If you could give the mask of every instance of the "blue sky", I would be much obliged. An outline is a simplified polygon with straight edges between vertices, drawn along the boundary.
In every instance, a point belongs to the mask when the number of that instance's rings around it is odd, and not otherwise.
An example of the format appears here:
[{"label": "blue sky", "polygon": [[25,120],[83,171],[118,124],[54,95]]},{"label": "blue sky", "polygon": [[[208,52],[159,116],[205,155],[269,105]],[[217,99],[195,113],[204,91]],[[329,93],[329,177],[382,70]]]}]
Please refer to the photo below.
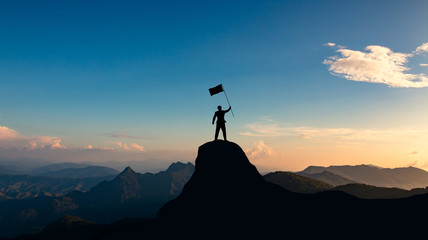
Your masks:
[{"label": "blue sky", "polygon": [[[199,145],[212,139],[214,130],[211,120],[217,105],[228,105],[223,95],[210,96],[207,89],[223,83],[236,116],[226,115],[229,138],[242,146],[257,164],[290,169],[316,164],[378,163],[387,166],[399,166],[417,163],[422,167],[428,155],[422,155],[423,140],[407,144],[395,142],[397,146],[405,146],[393,162],[388,162],[387,145],[382,139],[378,150],[370,149],[372,139],[364,140],[366,145],[344,150],[330,147],[337,144],[333,130],[352,129],[351,133],[344,133],[348,144],[355,139],[355,132],[400,132],[392,137],[402,138],[402,131],[424,131],[428,122],[426,88],[393,86],[376,82],[377,77],[365,72],[350,73],[350,66],[324,62],[336,56],[333,62],[342,57],[341,49],[356,51],[351,55],[371,52],[365,48],[373,45],[387,48],[394,53],[413,54],[404,58],[401,65],[408,68],[405,73],[428,75],[428,67],[420,65],[428,63],[426,52],[415,53],[416,49],[428,41],[426,28],[428,5],[425,1],[152,1],[1,1],[0,6],[0,125],[4,127],[3,139],[14,130],[14,143],[4,141],[3,154],[7,157],[36,154],[26,147],[31,141],[41,141],[38,147],[47,148],[57,143],[67,151],[83,149],[89,147],[119,151],[144,149],[137,157],[142,159],[157,151],[188,151],[191,159]],[[314,137],[302,137],[301,129],[319,134]],[[410,159],[404,154],[418,152],[419,157]],[[56,149],[50,158],[61,158],[61,153]],[[355,152],[366,152],[367,156],[353,157]],[[47,140],[40,140],[39,136],[52,137]]]}]

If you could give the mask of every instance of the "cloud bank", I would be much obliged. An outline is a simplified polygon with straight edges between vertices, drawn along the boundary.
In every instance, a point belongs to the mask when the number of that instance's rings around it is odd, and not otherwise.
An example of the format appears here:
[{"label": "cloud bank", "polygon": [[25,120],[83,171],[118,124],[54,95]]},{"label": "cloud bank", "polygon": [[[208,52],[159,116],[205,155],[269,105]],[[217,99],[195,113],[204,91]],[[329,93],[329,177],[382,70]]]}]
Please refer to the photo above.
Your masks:
[{"label": "cloud bank", "polygon": [[[360,51],[343,48],[339,48],[335,51],[341,55],[337,56],[332,56],[322,62],[325,64],[330,65],[329,70],[332,74],[344,78],[348,80],[364,82],[379,83],[385,84],[392,87],[417,88],[428,87],[428,77],[423,73],[418,74],[408,73],[410,69],[406,64],[408,63],[408,59],[414,55],[413,53],[404,53],[394,52],[390,49],[386,47],[376,45],[366,46],[365,51]],[[424,43],[413,51],[417,54],[425,52],[428,52],[428,43]],[[337,45],[334,43],[327,43],[326,45],[332,47]]]},{"label": "cloud bank", "polygon": [[263,158],[268,156],[272,156],[275,152],[271,147],[267,145],[262,141],[261,141],[254,142],[253,147],[254,148],[247,149],[245,152],[249,158],[254,159],[258,159]]},{"label": "cloud bank", "polygon": [[5,126],[0,126],[0,149],[9,149],[30,150],[43,149],[47,148],[52,149],[66,149],[67,147],[61,144],[61,139],[57,137],[45,136],[26,136],[13,129],[9,128]]},{"label": "cloud bank", "polygon": [[136,152],[145,152],[145,150],[143,146],[139,145],[136,143],[127,144],[122,142],[116,142],[117,146],[122,150]]}]

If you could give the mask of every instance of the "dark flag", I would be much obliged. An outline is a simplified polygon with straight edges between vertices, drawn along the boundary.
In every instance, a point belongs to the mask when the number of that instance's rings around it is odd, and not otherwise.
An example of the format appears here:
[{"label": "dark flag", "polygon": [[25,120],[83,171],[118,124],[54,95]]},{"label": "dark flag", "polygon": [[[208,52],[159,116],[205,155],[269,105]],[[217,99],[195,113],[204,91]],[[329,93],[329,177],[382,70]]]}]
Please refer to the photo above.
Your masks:
[{"label": "dark flag", "polygon": [[217,86],[209,89],[209,91],[211,95],[211,96],[219,93],[224,91],[222,85],[223,84],[221,84]]},{"label": "dark flag", "polygon": [[[230,103],[225,91],[224,90],[222,84],[221,84],[209,89],[209,91],[211,95],[212,96],[221,92],[224,92],[224,94],[229,105],[230,108]],[[234,115],[233,110],[231,110],[233,117]]]}]

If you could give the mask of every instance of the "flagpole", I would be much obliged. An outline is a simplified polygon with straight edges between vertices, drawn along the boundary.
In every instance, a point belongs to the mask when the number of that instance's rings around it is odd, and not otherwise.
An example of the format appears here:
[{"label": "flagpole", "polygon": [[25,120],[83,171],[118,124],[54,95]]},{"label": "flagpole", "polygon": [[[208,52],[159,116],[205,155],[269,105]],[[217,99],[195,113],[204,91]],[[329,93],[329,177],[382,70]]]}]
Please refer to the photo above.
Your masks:
[{"label": "flagpole", "polygon": [[[227,96],[226,92],[223,87],[223,91],[224,93],[226,98],[229,105],[230,108],[231,106]],[[234,114],[232,109],[231,108],[231,112],[234,118]]]}]

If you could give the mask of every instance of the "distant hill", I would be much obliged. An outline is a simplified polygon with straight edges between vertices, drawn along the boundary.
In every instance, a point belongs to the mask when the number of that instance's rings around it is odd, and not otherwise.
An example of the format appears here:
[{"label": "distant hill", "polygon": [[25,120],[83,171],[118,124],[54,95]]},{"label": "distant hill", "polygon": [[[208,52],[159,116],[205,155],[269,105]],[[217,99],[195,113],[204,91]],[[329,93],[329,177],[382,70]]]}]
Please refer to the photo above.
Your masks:
[{"label": "distant hill", "polygon": [[85,168],[91,166],[90,164],[76,163],[67,162],[65,163],[59,163],[51,164],[36,168],[29,172],[28,174],[32,175],[36,175],[38,176],[43,175],[50,172],[53,172],[69,168],[75,168],[73,169],[81,168]]},{"label": "distant hill", "polygon": [[89,191],[94,186],[105,180],[110,180],[114,178],[114,175],[100,177],[80,178],[56,178],[40,176],[18,175],[12,175],[0,174],[0,200],[13,199],[27,199],[42,196],[61,196],[74,190],[85,191]]},{"label": "distant hill", "polygon": [[[0,164],[1,166],[5,166],[10,169],[12,169],[17,172],[15,173],[17,174],[27,174],[31,171],[40,167],[48,165],[52,163],[51,161],[45,159],[31,158],[8,158],[0,157]],[[16,174],[14,173],[8,172],[3,172],[3,174]]]},{"label": "distant hill", "polygon": [[15,174],[19,174],[21,173],[16,167],[4,165],[0,165],[0,174],[8,174],[12,175]]},{"label": "distant hill", "polygon": [[[142,174],[134,172],[131,168],[128,167],[110,181],[104,181],[95,186],[89,192],[73,191],[61,197],[40,197],[32,199],[8,201],[2,203],[0,210],[0,237],[11,236],[15,236],[19,233],[25,232],[29,233],[41,228],[64,215],[72,215],[81,217],[97,223],[109,223],[123,218],[132,216],[137,217],[153,217],[161,206],[167,201],[177,196],[194,171],[194,165],[190,163],[185,164],[180,162],[172,164],[167,170],[155,174],[151,173]],[[49,179],[53,182],[61,180],[61,178]]]},{"label": "distant hill", "polygon": [[357,197],[367,199],[390,199],[405,198],[420,194],[424,194],[428,193],[428,188],[417,188],[410,190],[406,190],[398,188],[392,188],[380,187],[372,186],[364,184],[357,184],[350,184],[339,186],[333,188],[330,190],[342,191]]},{"label": "distant hill", "polygon": [[300,193],[314,193],[324,191],[329,189],[333,187],[333,186],[324,182],[320,181],[310,178],[298,175],[294,173],[288,172],[277,171],[277,172],[270,173],[263,176],[266,181],[276,184],[290,191]]},{"label": "distant hill", "polygon": [[163,203],[178,195],[181,191],[184,185],[192,175],[194,170],[194,165],[190,163],[185,164],[178,162],[170,165],[168,169],[155,174],[151,173],[140,174],[135,172],[129,167],[123,170],[116,178],[111,181],[105,181],[96,186],[83,196],[84,201],[97,202],[102,205],[120,204],[129,201],[144,200],[144,202]]},{"label": "distant hill", "polygon": [[297,174],[315,174],[324,172],[324,171],[332,173],[356,182],[381,187],[395,187],[409,190],[415,188],[425,188],[428,184],[428,172],[414,167],[398,168],[390,169],[392,168],[381,168],[370,165],[361,165],[351,166],[345,165],[347,166],[339,166],[321,167],[311,166],[300,172]]},{"label": "distant hill", "polygon": [[100,177],[111,176],[119,174],[119,171],[116,170],[108,167],[98,166],[86,166],[88,167],[78,168],[67,168],[45,172],[40,174],[42,176],[46,176],[60,178],[81,178],[96,177]]},{"label": "distant hill", "polygon": [[175,162],[188,162],[186,161],[173,160],[153,159],[143,159],[145,160],[133,161],[115,161],[93,162],[88,162],[86,163],[95,166],[104,166],[112,168],[121,171],[127,167],[131,167],[135,172],[142,173],[148,173],[146,172],[154,173],[162,171],[166,169],[172,164]]},{"label": "distant hill", "polygon": [[322,172],[315,173],[297,172],[296,174],[306,177],[324,182],[333,186],[346,185],[344,184],[356,183],[356,182],[336,174],[326,171],[322,171]]},{"label": "distant hill", "polygon": [[[352,195],[359,198],[368,199],[389,199],[406,198],[415,195],[428,193],[428,188],[417,188],[410,190],[396,188],[378,187],[370,185],[358,183],[350,183],[333,187],[333,186],[324,182],[289,172],[275,172],[264,175],[264,179],[269,182],[276,184],[290,191],[300,193],[315,193],[325,191],[341,191]],[[340,177],[340,176],[324,171],[321,176],[327,176]],[[317,174],[308,174],[313,175]]]}]

